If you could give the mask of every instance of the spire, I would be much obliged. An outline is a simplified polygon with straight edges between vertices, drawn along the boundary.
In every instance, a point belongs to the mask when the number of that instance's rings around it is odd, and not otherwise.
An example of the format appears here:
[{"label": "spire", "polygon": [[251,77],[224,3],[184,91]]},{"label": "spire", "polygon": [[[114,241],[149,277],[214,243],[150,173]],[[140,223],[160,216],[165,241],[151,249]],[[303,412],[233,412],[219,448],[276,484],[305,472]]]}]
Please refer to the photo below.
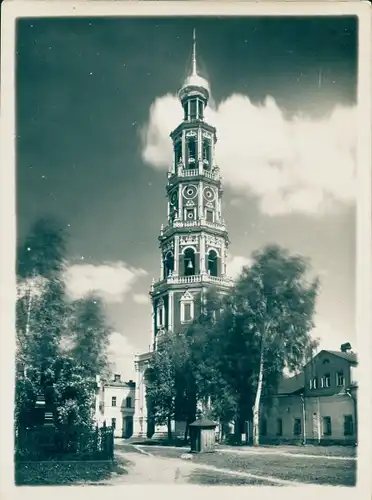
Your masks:
[{"label": "spire", "polygon": [[[196,40],[196,31],[194,27],[193,31],[192,46],[192,69],[191,74],[187,77],[182,86],[179,92],[179,96],[182,102],[185,98],[186,99],[191,95],[190,92],[198,92],[205,101],[208,101],[209,95],[209,86],[208,82],[202,77],[198,75],[197,70]],[[197,88],[197,90],[194,89]]]},{"label": "spire", "polygon": [[193,41],[192,60],[192,76],[196,76],[197,75],[196,60],[196,31],[194,27],[193,32]]}]

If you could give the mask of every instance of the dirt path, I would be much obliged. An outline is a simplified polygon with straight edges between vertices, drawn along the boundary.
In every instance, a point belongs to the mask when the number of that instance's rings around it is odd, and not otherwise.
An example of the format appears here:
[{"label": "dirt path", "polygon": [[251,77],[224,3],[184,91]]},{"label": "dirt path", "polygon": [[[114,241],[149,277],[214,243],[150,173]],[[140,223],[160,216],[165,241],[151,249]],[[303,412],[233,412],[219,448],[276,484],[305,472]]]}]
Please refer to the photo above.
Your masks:
[{"label": "dirt path", "polygon": [[188,483],[201,484],[257,484],[279,486],[298,486],[301,484],[296,481],[291,481],[240,471],[224,469],[210,465],[195,463],[177,458],[155,456],[149,452],[143,450],[139,447],[133,445],[133,451],[123,451],[119,449],[115,449],[115,454],[118,458],[122,458],[131,462],[131,465],[126,466],[128,474],[115,476],[104,483],[110,485],[133,484],[184,484]]},{"label": "dirt path", "polygon": [[170,484],[175,483],[184,484],[188,482],[188,477],[197,467],[196,465],[179,459],[173,459],[160,457],[156,457],[134,451],[132,452],[123,452],[119,450],[115,450],[115,455],[130,461],[133,465],[128,467],[128,475],[120,475],[110,479],[107,483],[111,485],[128,483],[133,484],[145,484],[149,483],[156,484]]}]

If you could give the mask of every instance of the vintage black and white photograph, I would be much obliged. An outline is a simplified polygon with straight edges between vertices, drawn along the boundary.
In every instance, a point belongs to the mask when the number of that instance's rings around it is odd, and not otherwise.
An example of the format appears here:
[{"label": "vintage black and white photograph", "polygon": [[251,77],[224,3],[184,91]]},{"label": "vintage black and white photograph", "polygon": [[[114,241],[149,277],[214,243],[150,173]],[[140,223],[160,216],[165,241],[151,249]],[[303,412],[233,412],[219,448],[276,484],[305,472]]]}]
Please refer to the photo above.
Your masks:
[{"label": "vintage black and white photograph", "polygon": [[224,485],[229,486],[357,486],[358,451],[370,434],[361,428],[360,365],[366,331],[358,331],[358,221],[363,215],[358,208],[359,177],[369,165],[360,165],[361,49],[358,40],[363,16],[350,13],[261,15],[198,15],[185,7],[182,15],[170,15],[173,3],[167,1],[169,12],[151,9],[151,15],[89,15],[88,5],[84,15],[22,15],[15,20],[14,63],[16,264],[15,333],[14,390],[14,482],[16,486]]}]

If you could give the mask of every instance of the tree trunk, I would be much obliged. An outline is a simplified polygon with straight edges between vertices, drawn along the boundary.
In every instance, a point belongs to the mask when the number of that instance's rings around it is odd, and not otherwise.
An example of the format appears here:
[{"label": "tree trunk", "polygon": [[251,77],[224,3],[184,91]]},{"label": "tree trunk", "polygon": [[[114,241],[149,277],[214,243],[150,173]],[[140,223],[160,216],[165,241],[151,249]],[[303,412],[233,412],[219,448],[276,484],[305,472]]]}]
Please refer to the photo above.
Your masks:
[{"label": "tree trunk", "polygon": [[187,419],[186,423],[184,435],[184,441],[186,445],[187,442],[189,427],[189,422]]},{"label": "tree trunk", "polygon": [[257,390],[253,410],[253,446],[259,446],[259,418],[260,402],[262,390],[263,380],[264,356],[264,344],[262,341],[260,357],[259,373]]},{"label": "tree trunk", "polygon": [[171,416],[168,416],[167,421],[168,438],[169,441],[173,440],[172,439],[172,430],[171,426],[172,422]]}]

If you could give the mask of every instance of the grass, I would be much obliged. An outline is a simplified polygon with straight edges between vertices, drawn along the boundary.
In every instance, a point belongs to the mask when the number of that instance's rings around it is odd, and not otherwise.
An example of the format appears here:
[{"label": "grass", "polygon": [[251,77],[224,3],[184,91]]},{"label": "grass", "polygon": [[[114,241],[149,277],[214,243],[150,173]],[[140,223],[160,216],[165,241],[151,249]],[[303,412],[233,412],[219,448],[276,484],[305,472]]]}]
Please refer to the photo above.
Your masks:
[{"label": "grass", "polygon": [[[282,452],[284,453],[322,456],[345,457],[356,457],[357,453],[357,448],[352,446],[328,446],[306,445],[263,445],[256,449],[263,453],[270,451]],[[251,446],[234,446],[220,445],[219,449],[228,449],[245,450],[249,449],[256,450]]]},{"label": "grass", "polygon": [[[258,475],[274,477],[280,479],[312,484],[354,486],[356,483],[356,460],[334,460],[323,457],[312,458],[308,458],[297,456],[290,456],[286,457],[266,454],[267,453],[226,453],[218,452],[213,453],[193,455],[193,463],[209,465],[222,469],[246,472]],[[157,456],[173,458],[179,458],[184,451],[170,448],[155,448],[151,448],[151,453]]]},{"label": "grass", "polygon": [[[271,484],[266,481],[261,481],[257,479],[253,478],[247,478],[235,476],[228,474],[220,473],[208,471],[201,469],[195,469],[188,477],[188,482],[191,484],[203,485],[226,486],[248,486],[246,485],[255,486],[259,485],[263,486],[267,486],[271,485]],[[272,483],[272,485],[276,486],[281,486],[281,485]]]},{"label": "grass", "polygon": [[15,483],[17,486],[44,485],[48,486],[57,485],[102,484],[114,475],[128,474],[126,467],[131,463],[121,458],[114,461],[79,461],[73,462],[61,461],[31,462],[15,462]]}]

